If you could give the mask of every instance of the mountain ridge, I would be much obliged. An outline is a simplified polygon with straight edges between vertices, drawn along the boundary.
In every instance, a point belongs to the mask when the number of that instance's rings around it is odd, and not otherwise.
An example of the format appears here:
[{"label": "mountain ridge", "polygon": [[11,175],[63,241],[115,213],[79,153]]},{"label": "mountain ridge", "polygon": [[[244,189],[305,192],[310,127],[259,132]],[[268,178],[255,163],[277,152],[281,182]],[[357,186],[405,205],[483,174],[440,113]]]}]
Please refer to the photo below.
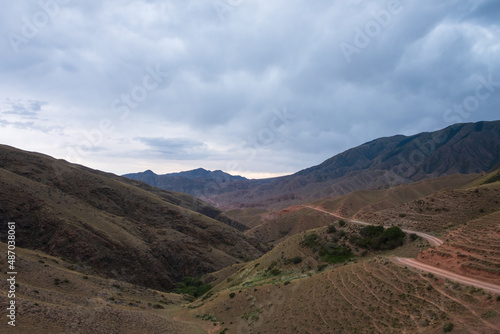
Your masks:
[{"label": "mountain ridge", "polygon": [[[458,173],[465,174],[487,172],[500,168],[500,121],[465,123],[454,124],[440,130],[407,136],[401,134],[374,139],[356,147],[349,149],[326,160],[322,163],[299,171],[291,175],[260,180],[234,179],[219,180],[213,179],[204,181],[197,179],[196,190],[189,193],[223,209],[273,206],[277,208],[283,208],[291,205],[304,203],[326,197],[340,196],[358,190],[373,190],[396,185],[409,183],[431,177],[436,177]],[[170,183],[170,188],[156,182],[157,187],[180,191],[183,185]],[[149,183],[147,179],[136,175],[137,179]]]}]

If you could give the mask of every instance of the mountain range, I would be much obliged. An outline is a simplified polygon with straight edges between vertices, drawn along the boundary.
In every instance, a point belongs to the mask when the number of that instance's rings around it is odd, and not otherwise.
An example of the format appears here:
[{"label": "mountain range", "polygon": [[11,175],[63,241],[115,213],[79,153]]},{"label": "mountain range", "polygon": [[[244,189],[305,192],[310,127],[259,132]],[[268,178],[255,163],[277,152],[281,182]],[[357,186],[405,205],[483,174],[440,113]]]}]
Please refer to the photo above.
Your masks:
[{"label": "mountain range", "polygon": [[302,170],[292,175],[269,179],[251,180],[217,171],[211,172],[201,169],[176,174],[157,175],[150,171],[125,175],[126,177],[142,181],[160,188],[188,193],[223,209],[250,207],[268,207],[281,208],[322,198],[344,195],[356,190],[379,189],[401,184],[405,184],[431,177],[436,177],[458,173],[466,174],[492,171],[500,167],[500,121],[456,124],[435,132],[426,132],[410,136],[399,135],[376,139],[341,153],[316,166]]},{"label": "mountain range", "polygon": [[[498,333],[500,292],[500,216],[499,121],[455,125],[436,132],[377,139],[342,153],[316,166],[285,177],[261,180],[250,180],[218,171],[212,172],[202,169],[163,176],[146,171],[150,181],[184,187],[198,196],[158,188],[143,182],[92,169],[40,154],[0,145],[0,250],[5,255],[10,249],[7,222],[15,222],[16,283],[9,286],[15,287],[17,320],[15,329],[1,324],[1,333],[296,333],[437,333],[453,331],[459,333]],[[0,294],[0,308],[6,310],[10,302],[5,285]],[[0,267],[7,268],[11,259],[1,256]],[[0,277],[4,281],[11,279],[4,270]],[[218,204],[218,208],[201,199]]]}]

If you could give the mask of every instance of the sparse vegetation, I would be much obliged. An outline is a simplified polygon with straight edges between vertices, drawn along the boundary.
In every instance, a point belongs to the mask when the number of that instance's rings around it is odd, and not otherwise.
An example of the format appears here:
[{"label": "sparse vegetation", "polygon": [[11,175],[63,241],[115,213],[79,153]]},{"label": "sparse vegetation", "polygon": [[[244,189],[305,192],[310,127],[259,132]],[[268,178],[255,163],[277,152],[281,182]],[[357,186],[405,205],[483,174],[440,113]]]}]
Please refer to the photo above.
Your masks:
[{"label": "sparse vegetation", "polygon": [[183,294],[187,294],[197,298],[201,296],[213,288],[210,284],[206,284],[201,281],[200,278],[194,277],[185,277],[181,282],[177,283],[177,287],[174,290],[175,293]]},{"label": "sparse vegetation", "polygon": [[483,186],[485,184],[495,183],[493,182],[499,182],[500,180],[500,172],[497,172],[497,173],[489,178],[483,182]]}]

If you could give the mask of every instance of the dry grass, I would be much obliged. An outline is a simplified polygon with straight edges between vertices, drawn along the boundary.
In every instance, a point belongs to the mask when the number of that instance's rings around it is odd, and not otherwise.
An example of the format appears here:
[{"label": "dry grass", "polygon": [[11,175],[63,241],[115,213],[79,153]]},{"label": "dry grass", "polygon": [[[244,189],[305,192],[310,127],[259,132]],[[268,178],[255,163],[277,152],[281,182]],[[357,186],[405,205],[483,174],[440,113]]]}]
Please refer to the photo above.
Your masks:
[{"label": "dry grass", "polygon": [[277,283],[236,290],[234,298],[230,298],[228,290],[222,291],[199,307],[193,310],[193,314],[213,314],[231,332],[239,332],[268,333],[312,333],[437,333],[442,332],[445,322],[454,323],[456,333],[470,333],[478,331],[482,333],[495,333],[500,323],[500,318],[497,311],[499,303],[496,299],[480,291],[476,291],[439,279],[432,278],[398,267],[384,259],[374,259],[340,267],[309,277],[292,280],[290,284]]},{"label": "dry grass", "polygon": [[[181,296],[157,291],[115,280],[105,279],[85,272],[90,268],[77,267],[73,264],[40,252],[17,248],[17,278],[16,305],[18,305],[16,321],[16,327],[7,326],[6,321],[2,321],[0,328],[2,333],[187,333],[205,333],[196,325],[174,320],[176,313],[186,301]],[[8,304],[6,285],[2,284],[0,288],[0,308],[4,310]],[[0,242],[0,253],[6,254],[6,245]],[[6,264],[4,257],[0,257],[0,267],[5,268]],[[0,279],[5,283],[6,275],[2,272]]]}]

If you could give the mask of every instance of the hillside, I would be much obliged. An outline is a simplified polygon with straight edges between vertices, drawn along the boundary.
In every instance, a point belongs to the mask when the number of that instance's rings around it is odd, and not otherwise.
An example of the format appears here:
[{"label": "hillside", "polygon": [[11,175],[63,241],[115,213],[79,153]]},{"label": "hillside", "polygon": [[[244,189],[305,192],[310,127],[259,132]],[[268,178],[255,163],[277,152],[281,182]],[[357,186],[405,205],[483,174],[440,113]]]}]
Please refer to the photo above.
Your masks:
[{"label": "hillside", "polygon": [[[57,257],[50,256],[44,253],[17,247],[16,251],[18,256],[17,265],[18,275],[16,281],[18,285],[16,290],[17,318],[15,327],[7,326],[5,322],[0,325],[0,332],[7,334],[28,333],[50,334],[55,333],[94,333],[98,334],[117,333],[169,333],[202,334],[206,332],[202,329],[203,323],[194,321],[191,324],[174,319],[172,312],[188,302],[182,296],[154,290],[113,279],[107,279],[91,274],[92,268],[77,265]],[[6,284],[1,284],[0,289],[0,307],[5,311],[8,302]],[[5,268],[7,264],[5,257],[0,257],[0,267]],[[5,254],[8,246],[4,243],[0,243],[0,251]],[[7,277],[2,270],[0,277],[4,282]]]},{"label": "hillside", "polygon": [[[223,268],[229,265],[260,256],[266,250],[256,240],[246,237],[239,231],[228,225],[234,221],[221,222],[203,214],[211,214],[215,219],[221,212],[190,196],[156,189],[141,183],[54,159],[40,154],[26,152],[5,146],[0,146],[0,220],[5,224],[9,221],[16,221],[17,241],[19,247],[42,251],[53,256],[58,256],[78,264],[89,266],[96,274],[158,289],[170,289],[185,276],[195,276]],[[0,241],[6,241],[6,229],[0,229]]]},{"label": "hillside", "polygon": [[[292,236],[279,244],[266,255],[243,266],[235,266],[232,270],[215,273],[209,276],[217,286],[208,295],[190,306],[192,318],[210,319],[222,329],[227,327],[227,332],[280,333],[442,333],[444,328],[454,327],[455,333],[495,333],[500,323],[500,316],[497,311],[500,298],[487,291],[464,285],[429,274],[407,269],[395,264],[397,256],[413,256],[430,246],[423,240],[408,241],[404,246],[389,252],[370,253],[339,264],[325,264],[320,257],[302,244],[313,232],[326,239],[333,237],[325,227]],[[359,227],[349,223],[342,228],[349,234],[359,232]],[[299,255],[303,261],[292,262]],[[337,221],[334,226],[341,228]]]},{"label": "hillside", "polygon": [[[324,199],[310,203],[311,206],[320,207],[341,217],[349,218],[364,213],[358,216],[367,220],[377,222],[377,219],[370,220],[368,213],[396,207],[401,204],[434,194],[439,191],[460,188],[480,178],[478,174],[463,175],[458,173],[453,175],[431,178],[416,182],[379,190],[366,190],[356,191],[349,194],[331,199]],[[249,215],[249,209],[232,210],[226,213],[236,219],[248,225],[253,224],[252,228],[244,233],[266,242],[277,243],[290,236],[306,230],[328,225],[335,218],[304,206],[294,206],[280,210],[267,212],[253,211],[254,215]],[[394,218],[400,218],[397,213]]]}]

